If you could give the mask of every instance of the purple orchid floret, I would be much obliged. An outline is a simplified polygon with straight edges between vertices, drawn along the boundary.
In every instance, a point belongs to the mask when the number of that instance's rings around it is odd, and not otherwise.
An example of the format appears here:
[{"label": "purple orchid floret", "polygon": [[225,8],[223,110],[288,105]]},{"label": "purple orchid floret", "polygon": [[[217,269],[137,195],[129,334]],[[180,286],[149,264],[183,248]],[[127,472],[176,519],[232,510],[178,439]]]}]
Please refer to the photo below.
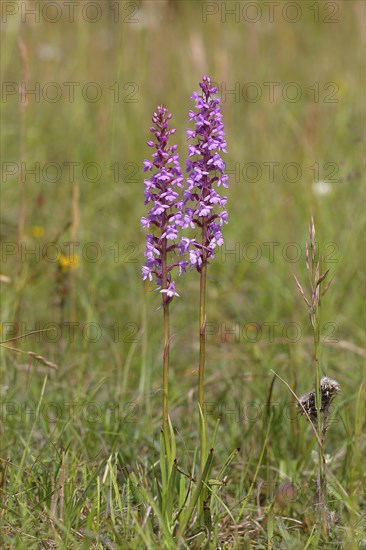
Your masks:
[{"label": "purple orchid floret", "polygon": [[171,277],[171,273],[174,267],[179,267],[179,275],[187,270],[188,260],[177,261],[169,264],[167,259],[176,253],[182,254],[184,246],[180,243],[174,242],[179,236],[178,228],[181,223],[177,223],[176,216],[180,219],[181,213],[178,209],[178,194],[175,188],[183,186],[183,179],[176,145],[168,146],[169,136],[175,133],[175,129],[168,129],[168,122],[172,116],[165,107],[159,106],[154,114],[152,121],[154,125],[150,127],[150,131],[155,135],[155,141],[147,141],[148,146],[156,149],[152,156],[152,161],[144,160],[144,171],[154,172],[149,179],[145,179],[145,204],[153,203],[146,217],[140,218],[143,228],[153,228],[155,232],[147,234],[146,249],[145,253],[146,261],[142,269],[142,279],[156,280],[159,287],[163,287],[160,291],[163,295],[163,300],[169,302],[175,296],[179,296],[175,290],[175,284]]},{"label": "purple orchid floret", "polygon": [[179,297],[180,296],[175,290],[175,284],[173,280],[169,285],[167,289],[163,289],[159,292],[166,294],[168,298],[172,298],[175,296]]},{"label": "purple orchid floret", "polygon": [[[188,140],[194,139],[195,143],[188,146],[187,174],[187,188],[184,192],[183,200],[178,205],[182,210],[176,217],[176,223],[184,228],[191,227],[205,227],[205,242],[201,243],[194,240],[189,241],[190,251],[190,267],[201,270],[203,250],[207,251],[207,259],[214,257],[215,248],[224,244],[221,229],[222,224],[227,222],[226,197],[219,194],[213,186],[228,188],[228,177],[225,173],[225,164],[220,155],[221,152],[226,153],[226,145],[222,115],[220,111],[220,99],[212,96],[217,93],[217,88],[211,85],[211,81],[208,76],[204,76],[200,85],[202,93],[194,92],[191,98],[195,101],[195,111],[191,110],[189,114],[189,120],[195,123],[195,129],[187,129]],[[181,252],[186,250],[186,240],[181,246]],[[192,207],[187,207],[188,203],[194,203]]]}]

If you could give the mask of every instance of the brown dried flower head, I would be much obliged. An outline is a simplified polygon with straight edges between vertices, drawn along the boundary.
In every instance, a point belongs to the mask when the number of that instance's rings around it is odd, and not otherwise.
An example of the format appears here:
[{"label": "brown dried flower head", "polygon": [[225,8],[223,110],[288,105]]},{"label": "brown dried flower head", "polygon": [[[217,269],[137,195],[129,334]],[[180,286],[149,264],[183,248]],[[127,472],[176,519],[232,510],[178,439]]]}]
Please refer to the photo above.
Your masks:
[{"label": "brown dried flower head", "polygon": [[[334,398],[340,391],[339,383],[335,380],[328,377],[323,377],[320,382],[321,398],[321,413],[328,413],[330,405]],[[297,407],[300,413],[304,415],[304,408],[312,421],[317,421],[316,394],[315,390],[313,390],[299,398],[301,405],[298,402]]]}]

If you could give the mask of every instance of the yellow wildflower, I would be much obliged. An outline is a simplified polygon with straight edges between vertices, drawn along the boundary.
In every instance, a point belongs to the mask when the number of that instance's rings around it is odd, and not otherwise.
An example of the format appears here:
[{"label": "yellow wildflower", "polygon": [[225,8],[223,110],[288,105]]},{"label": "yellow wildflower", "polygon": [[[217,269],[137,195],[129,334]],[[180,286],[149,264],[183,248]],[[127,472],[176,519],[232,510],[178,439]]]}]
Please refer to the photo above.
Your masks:
[{"label": "yellow wildflower", "polygon": [[44,234],[44,229],[42,226],[34,225],[31,229],[33,237],[37,238],[41,238]]},{"label": "yellow wildflower", "polygon": [[79,266],[80,258],[78,254],[74,254],[73,256],[67,256],[61,253],[58,259],[62,272],[67,273],[71,269],[75,269]]}]

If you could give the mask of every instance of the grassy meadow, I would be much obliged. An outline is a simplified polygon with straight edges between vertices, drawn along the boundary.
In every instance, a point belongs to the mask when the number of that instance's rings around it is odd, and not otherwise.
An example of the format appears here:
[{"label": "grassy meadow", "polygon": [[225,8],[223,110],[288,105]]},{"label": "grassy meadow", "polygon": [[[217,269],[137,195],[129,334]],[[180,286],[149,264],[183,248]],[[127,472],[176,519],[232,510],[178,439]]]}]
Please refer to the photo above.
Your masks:
[{"label": "grassy meadow", "polygon": [[[38,2],[2,2],[2,98],[1,105],[2,197],[1,340],[7,342],[1,348],[1,516],[3,548],[90,549],[197,548],[298,550],[320,548],[350,550],[366,547],[365,513],[364,236],[365,227],[364,146],[364,86],[365,7],[362,1],[273,3],[251,2],[152,1]],[[229,222],[223,229],[225,243],[208,268],[205,412],[209,439],[216,433],[212,471],[211,529],[202,529],[194,514],[181,538],[165,527],[156,510],[159,492],[154,470],[158,469],[161,423],[163,330],[159,296],[153,283],[141,282],[145,237],[139,218],[145,215],[142,161],[152,155],[147,143],[153,110],[162,103],[172,112],[182,166],[187,158],[186,132],[192,93],[205,73],[218,85],[227,141],[228,202]],[[197,396],[199,275],[193,270],[177,280],[178,297],[171,304],[170,414],[176,440],[178,473],[173,493],[175,511],[185,506],[184,496],[193,482],[199,438]],[[340,383],[326,440],[329,522],[328,538],[320,538],[315,494],[317,468],[316,441],[308,421],[296,413],[296,400],[279,375],[299,397],[314,388],[314,347],[308,313],[291,273],[308,289],[304,249],[311,215],[315,221],[317,243],[333,282],[321,305],[321,372]],[[222,465],[237,448],[226,470]]]}]

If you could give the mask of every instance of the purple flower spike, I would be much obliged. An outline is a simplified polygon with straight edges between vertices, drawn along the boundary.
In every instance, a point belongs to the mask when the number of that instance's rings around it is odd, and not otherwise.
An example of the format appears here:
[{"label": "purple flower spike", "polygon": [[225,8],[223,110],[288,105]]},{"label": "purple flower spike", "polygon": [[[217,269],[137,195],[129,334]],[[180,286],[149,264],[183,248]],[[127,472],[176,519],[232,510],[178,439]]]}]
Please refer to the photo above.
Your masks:
[{"label": "purple flower spike", "polygon": [[174,296],[179,296],[175,290],[175,284],[171,277],[171,272],[174,267],[179,267],[179,274],[185,271],[189,261],[182,260],[168,264],[167,260],[171,253],[182,252],[182,245],[174,242],[178,237],[178,229],[175,217],[178,213],[178,198],[177,187],[182,187],[183,178],[180,165],[179,156],[176,152],[177,145],[168,146],[169,135],[175,133],[175,129],[168,129],[168,122],[172,116],[165,107],[159,106],[152,119],[154,126],[150,127],[150,131],[155,135],[155,141],[148,141],[147,146],[157,149],[152,156],[152,161],[144,160],[144,171],[152,171],[153,173],[150,179],[145,179],[145,204],[152,203],[151,207],[146,217],[140,218],[143,228],[153,228],[154,232],[147,235],[146,249],[145,253],[146,261],[142,269],[142,279],[151,281],[155,278],[162,294],[164,303],[170,302]]},{"label": "purple flower spike", "polygon": [[[175,221],[183,227],[195,227],[204,228],[205,241],[200,243],[195,241],[188,243],[195,248],[190,250],[190,266],[200,271],[204,254],[207,259],[214,256],[215,247],[223,245],[224,241],[222,236],[221,227],[223,223],[227,223],[226,197],[220,195],[213,187],[222,185],[227,188],[228,177],[225,173],[225,164],[220,155],[221,151],[226,153],[226,142],[224,136],[224,127],[220,110],[220,99],[212,96],[217,93],[217,88],[211,85],[211,81],[208,76],[204,76],[200,85],[202,93],[194,92],[191,98],[195,101],[195,111],[189,111],[189,119],[195,123],[195,130],[187,129],[188,140],[194,139],[195,143],[188,146],[189,157],[187,161],[187,188],[184,193],[184,199],[178,204],[183,210]],[[190,208],[184,208],[190,201],[194,206]],[[181,251],[186,247],[186,241],[181,246]]]}]

